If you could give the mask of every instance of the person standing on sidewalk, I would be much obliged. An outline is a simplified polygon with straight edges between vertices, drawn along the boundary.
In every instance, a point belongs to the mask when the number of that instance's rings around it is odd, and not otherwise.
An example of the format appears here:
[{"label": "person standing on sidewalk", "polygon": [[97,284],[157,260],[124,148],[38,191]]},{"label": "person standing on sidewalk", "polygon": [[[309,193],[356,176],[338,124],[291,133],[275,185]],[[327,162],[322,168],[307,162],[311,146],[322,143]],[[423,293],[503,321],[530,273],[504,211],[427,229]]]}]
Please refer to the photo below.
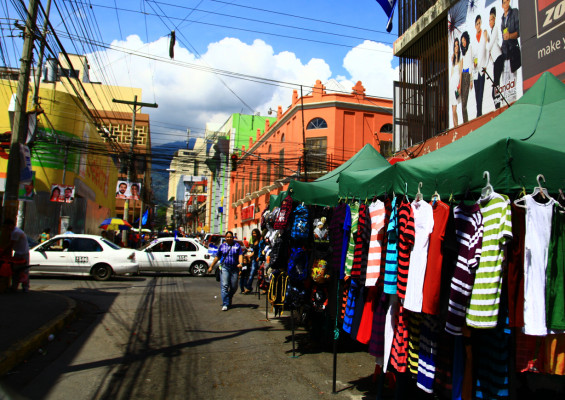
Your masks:
[{"label": "person standing on sidewalk", "polygon": [[213,268],[219,260],[223,258],[223,263],[220,276],[222,304],[222,311],[227,311],[231,305],[233,296],[237,291],[239,270],[242,266],[243,258],[243,251],[241,245],[237,242],[235,242],[233,232],[227,231],[225,237],[225,242],[221,244],[213,261],[208,270],[208,274],[212,272]]},{"label": "person standing on sidewalk", "polygon": [[24,293],[29,291],[29,247],[26,235],[23,230],[17,227],[15,223],[12,219],[6,218],[4,224],[10,232],[11,246],[13,252],[12,283],[11,287],[12,291],[16,291],[21,282]]},{"label": "person standing on sidewalk", "polygon": [[251,293],[253,289],[253,279],[259,268],[260,247],[260,243],[262,238],[259,229],[255,228],[252,232],[250,245],[249,250],[249,255],[251,259],[251,267],[248,278],[245,284],[245,294]]}]

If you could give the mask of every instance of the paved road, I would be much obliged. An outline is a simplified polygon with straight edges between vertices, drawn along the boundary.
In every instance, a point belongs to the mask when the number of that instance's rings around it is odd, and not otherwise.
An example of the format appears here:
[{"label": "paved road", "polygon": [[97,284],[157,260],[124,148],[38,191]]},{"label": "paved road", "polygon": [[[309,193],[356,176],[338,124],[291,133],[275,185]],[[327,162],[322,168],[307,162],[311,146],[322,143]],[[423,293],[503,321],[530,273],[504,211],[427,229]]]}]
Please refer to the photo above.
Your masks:
[{"label": "paved road", "polygon": [[374,360],[362,347],[342,346],[337,369],[337,394],[332,394],[333,355],[310,342],[306,331],[300,327],[296,332],[297,348],[296,357],[292,357],[292,344],[289,318],[265,320],[265,297],[235,295],[233,309],[222,313],[218,283],[211,277],[201,278],[171,274],[167,275],[147,275],[104,282],[72,278],[66,279],[33,278],[33,289],[56,291],[78,300],[82,308],[81,318],[67,328],[37,356],[15,370],[8,378],[8,383],[24,396],[33,399],[271,399],[351,399],[374,398],[374,388],[369,379],[374,367]]}]

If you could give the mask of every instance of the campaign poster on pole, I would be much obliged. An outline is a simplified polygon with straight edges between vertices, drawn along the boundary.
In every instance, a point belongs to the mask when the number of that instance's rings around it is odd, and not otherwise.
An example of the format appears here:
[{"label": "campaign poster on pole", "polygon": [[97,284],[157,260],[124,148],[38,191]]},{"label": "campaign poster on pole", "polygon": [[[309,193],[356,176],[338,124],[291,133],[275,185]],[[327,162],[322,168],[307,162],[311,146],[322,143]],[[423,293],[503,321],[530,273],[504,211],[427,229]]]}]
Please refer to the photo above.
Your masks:
[{"label": "campaign poster on pole", "polygon": [[449,127],[453,128],[513,102],[522,96],[523,92],[521,36],[518,0],[485,0],[471,1],[461,0],[450,9],[448,15],[448,67],[449,85]]},{"label": "campaign poster on pole", "polygon": [[128,187],[129,193],[127,198],[128,198],[132,200],[139,200],[141,195],[141,186],[139,182],[132,182],[134,183],[130,183]]},{"label": "campaign poster on pole", "polygon": [[128,182],[122,180],[118,180],[116,186],[116,198],[119,199],[125,199],[129,198],[130,194]]},{"label": "campaign poster on pole", "polygon": [[31,179],[27,181],[21,181],[19,185],[18,196],[18,200],[23,201],[33,201],[35,193],[34,186],[35,188],[35,171],[33,171],[32,174],[32,179]]},{"label": "campaign poster on pole", "polygon": [[56,184],[52,184],[51,189],[50,201],[55,202],[67,203],[71,203],[74,201],[75,193],[75,186],[69,185]]}]

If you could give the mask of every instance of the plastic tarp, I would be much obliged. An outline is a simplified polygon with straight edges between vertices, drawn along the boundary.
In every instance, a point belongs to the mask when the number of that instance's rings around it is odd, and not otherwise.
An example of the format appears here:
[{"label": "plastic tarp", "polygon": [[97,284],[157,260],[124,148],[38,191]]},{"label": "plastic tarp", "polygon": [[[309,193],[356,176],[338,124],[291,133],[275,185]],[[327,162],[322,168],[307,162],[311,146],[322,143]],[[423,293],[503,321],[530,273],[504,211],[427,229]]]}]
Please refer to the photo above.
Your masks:
[{"label": "plastic tarp", "polygon": [[292,192],[293,200],[311,205],[332,206],[337,204],[339,198],[338,193],[339,188],[338,179],[341,173],[348,171],[358,171],[382,168],[391,166],[387,161],[372,145],[367,144],[358,152],[346,162],[337,168],[312,182],[302,182],[293,180],[290,182],[288,190]]},{"label": "plastic tarp", "polygon": [[395,164],[390,168],[352,173],[348,172],[341,173],[339,195],[364,197],[382,194],[386,192],[407,193],[413,197],[418,189],[418,183],[422,182],[422,192],[427,199],[436,191],[442,196],[461,195],[467,191],[478,192],[485,186],[484,171],[489,171],[491,184],[497,192],[508,193],[518,191],[524,186],[529,193],[537,184],[536,175],[543,174],[547,182],[543,186],[553,193],[565,186],[565,85],[550,73],[546,71],[526,93],[507,110],[481,127],[455,142],[421,157]]}]

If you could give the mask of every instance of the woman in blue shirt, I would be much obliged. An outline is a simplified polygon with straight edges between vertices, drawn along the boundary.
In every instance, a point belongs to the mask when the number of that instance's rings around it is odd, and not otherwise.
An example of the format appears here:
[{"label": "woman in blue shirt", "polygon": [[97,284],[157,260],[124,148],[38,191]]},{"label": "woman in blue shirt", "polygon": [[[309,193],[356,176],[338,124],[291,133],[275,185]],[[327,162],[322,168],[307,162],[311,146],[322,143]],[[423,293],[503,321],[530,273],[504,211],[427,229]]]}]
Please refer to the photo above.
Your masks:
[{"label": "woman in blue shirt", "polygon": [[221,285],[222,311],[227,311],[231,305],[233,296],[237,291],[239,270],[242,266],[243,258],[243,251],[241,245],[234,241],[234,236],[232,231],[227,231],[225,237],[226,241],[221,244],[213,261],[208,270],[208,274],[212,272],[213,268],[220,259],[223,259],[222,268],[220,278]]}]

